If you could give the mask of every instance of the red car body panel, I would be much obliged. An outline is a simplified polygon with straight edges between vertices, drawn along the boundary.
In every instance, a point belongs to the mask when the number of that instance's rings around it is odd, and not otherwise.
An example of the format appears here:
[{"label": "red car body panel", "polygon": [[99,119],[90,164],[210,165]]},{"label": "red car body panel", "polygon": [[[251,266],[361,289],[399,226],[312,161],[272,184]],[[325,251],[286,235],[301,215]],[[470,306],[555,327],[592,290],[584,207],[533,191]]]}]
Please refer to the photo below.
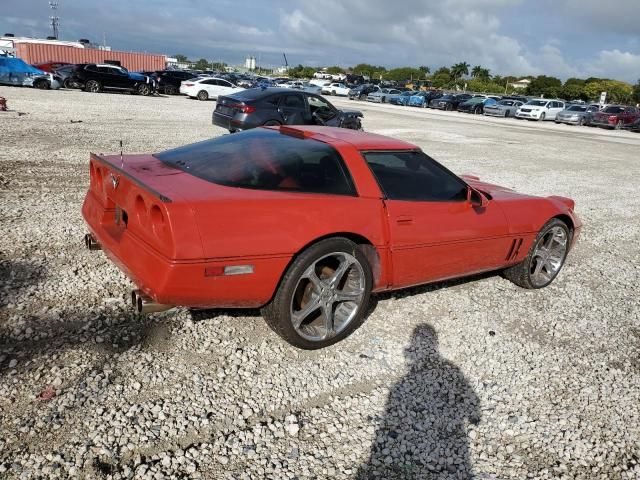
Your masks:
[{"label": "red car body panel", "polygon": [[54,71],[63,66],[70,65],[70,63],[64,62],[47,62],[43,63],[39,63],[33,64],[34,67],[42,71],[50,73],[54,73]]},{"label": "red car body panel", "polygon": [[[266,304],[272,297],[284,272],[296,255],[317,240],[330,236],[347,236],[372,246],[370,259],[374,273],[374,291],[388,290],[502,268],[522,261],[541,227],[552,217],[561,216],[574,228],[573,242],[577,239],[582,224],[573,211],[573,201],[562,197],[544,198],[522,195],[505,188],[481,182],[475,176],[460,177],[490,200],[482,207],[473,207],[470,202],[418,202],[386,200],[360,152],[370,150],[417,150],[415,145],[373,134],[323,127],[281,127],[280,132],[331,144],[341,155],[353,179],[358,196],[334,195],[245,189],[214,184],[164,164],[151,155],[104,156],[91,155],[90,168],[91,183],[82,210],[90,231],[107,255],[148,295],[158,303],[196,307],[257,307]],[[222,275],[225,266],[252,265],[253,274]]]}]

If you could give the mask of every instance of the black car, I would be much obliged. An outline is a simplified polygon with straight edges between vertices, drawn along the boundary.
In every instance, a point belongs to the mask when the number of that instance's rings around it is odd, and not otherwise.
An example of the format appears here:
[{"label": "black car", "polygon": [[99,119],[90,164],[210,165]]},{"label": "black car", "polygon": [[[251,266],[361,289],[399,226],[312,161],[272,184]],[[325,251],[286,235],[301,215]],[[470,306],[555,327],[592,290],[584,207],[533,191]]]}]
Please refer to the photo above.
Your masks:
[{"label": "black car", "polygon": [[153,77],[157,83],[157,90],[161,93],[168,95],[175,95],[179,94],[180,85],[182,81],[188,80],[197,76],[192,73],[187,71],[177,70],[164,70],[153,72]]},{"label": "black car", "polygon": [[133,92],[143,95],[150,95],[154,93],[156,88],[156,83],[151,77],[137,73],[130,72],[125,68],[120,66],[108,64],[78,64],[68,79],[68,83],[76,86],[89,92],[99,92],[103,90],[116,90]]},{"label": "black car", "polygon": [[354,99],[365,100],[369,94],[380,90],[380,87],[370,84],[362,84],[364,85],[359,85],[351,89],[348,94],[348,98],[352,100]]},{"label": "black car", "polygon": [[431,100],[428,107],[444,110],[453,110],[457,109],[458,105],[473,97],[469,94],[446,94],[438,98]]},{"label": "black car", "polygon": [[295,91],[285,88],[252,88],[226,96],[219,96],[212,118],[212,123],[233,132],[249,129],[265,125],[324,125],[358,130],[362,128],[361,121],[362,113],[354,110],[339,110],[321,96],[302,91]]}]

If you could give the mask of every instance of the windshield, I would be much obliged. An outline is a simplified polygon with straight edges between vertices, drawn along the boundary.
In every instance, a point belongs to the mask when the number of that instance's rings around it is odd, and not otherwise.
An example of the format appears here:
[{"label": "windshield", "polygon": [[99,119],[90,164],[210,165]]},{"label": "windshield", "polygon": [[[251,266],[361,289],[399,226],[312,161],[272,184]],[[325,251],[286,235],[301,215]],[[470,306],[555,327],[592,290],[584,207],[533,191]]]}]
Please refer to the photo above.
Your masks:
[{"label": "windshield", "polygon": [[212,183],[233,187],[267,190],[283,190],[303,192],[348,195],[354,195],[355,191],[350,177],[338,152],[328,144],[310,139],[303,139],[283,134],[276,130],[259,128],[232,135],[227,135],[155,154],[154,157],[166,164]]},{"label": "windshield", "polygon": [[548,101],[540,100],[532,100],[528,102],[527,101],[526,105],[531,106],[542,106],[542,107],[547,105]]},{"label": "windshield", "polygon": [[587,108],[586,106],[575,105],[571,105],[567,110],[568,111],[585,112]]},{"label": "windshield", "polygon": [[500,105],[509,106],[513,106],[515,102],[512,100],[503,100],[497,103]]},{"label": "windshield", "polygon": [[610,107],[606,107],[603,111],[604,113],[608,113],[615,114],[624,112],[624,107],[616,106],[608,106]]}]

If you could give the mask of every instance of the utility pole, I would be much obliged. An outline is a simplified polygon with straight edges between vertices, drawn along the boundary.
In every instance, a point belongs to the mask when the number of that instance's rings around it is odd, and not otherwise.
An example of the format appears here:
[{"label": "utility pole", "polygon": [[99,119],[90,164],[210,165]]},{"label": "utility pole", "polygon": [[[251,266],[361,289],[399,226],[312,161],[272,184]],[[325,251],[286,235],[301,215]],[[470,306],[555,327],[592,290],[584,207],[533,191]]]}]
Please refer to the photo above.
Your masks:
[{"label": "utility pole", "polygon": [[58,40],[59,32],[59,17],[55,14],[57,13],[58,5],[59,5],[57,1],[49,1],[49,5],[53,12],[53,16],[50,16],[52,31],[53,29],[53,37]]}]

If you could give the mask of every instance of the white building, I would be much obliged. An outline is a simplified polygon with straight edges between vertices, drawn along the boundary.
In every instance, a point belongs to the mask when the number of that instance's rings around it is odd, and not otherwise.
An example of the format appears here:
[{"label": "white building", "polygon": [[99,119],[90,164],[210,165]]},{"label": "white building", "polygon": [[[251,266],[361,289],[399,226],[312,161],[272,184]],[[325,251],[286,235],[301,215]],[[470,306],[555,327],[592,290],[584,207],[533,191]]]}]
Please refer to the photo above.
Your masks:
[{"label": "white building", "polygon": [[525,78],[526,79],[521,79],[515,82],[513,82],[509,84],[512,88],[519,89],[525,89],[528,87],[531,82],[530,80]]},{"label": "white building", "polygon": [[251,71],[256,69],[256,58],[252,56],[247,56],[245,60],[245,68]]}]

